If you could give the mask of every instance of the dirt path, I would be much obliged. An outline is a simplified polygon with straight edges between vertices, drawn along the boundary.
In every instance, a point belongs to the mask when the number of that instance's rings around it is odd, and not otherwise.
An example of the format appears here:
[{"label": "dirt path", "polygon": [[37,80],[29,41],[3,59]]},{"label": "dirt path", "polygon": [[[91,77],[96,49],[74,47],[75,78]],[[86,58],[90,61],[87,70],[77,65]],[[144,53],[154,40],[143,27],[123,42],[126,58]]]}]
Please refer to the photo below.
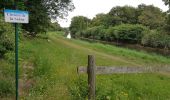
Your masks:
[{"label": "dirt path", "polygon": [[34,69],[33,64],[29,62],[23,62],[22,65],[22,70],[23,72],[21,78],[19,80],[19,92],[20,98],[23,98],[29,95],[29,89],[34,85],[35,81],[34,79],[33,81],[33,77],[32,74],[34,73],[32,73]]},{"label": "dirt path", "polygon": [[142,65],[131,61],[127,59],[118,57],[105,53],[93,50],[93,49],[86,48],[82,46],[69,41],[70,40],[65,40],[60,38],[50,37],[54,40],[52,41],[58,41],[56,42],[61,43],[70,47],[81,50],[87,52],[89,52],[89,54],[93,54],[98,55],[103,57],[108,58],[114,61],[118,61],[123,62],[129,64],[133,66],[142,66]]}]

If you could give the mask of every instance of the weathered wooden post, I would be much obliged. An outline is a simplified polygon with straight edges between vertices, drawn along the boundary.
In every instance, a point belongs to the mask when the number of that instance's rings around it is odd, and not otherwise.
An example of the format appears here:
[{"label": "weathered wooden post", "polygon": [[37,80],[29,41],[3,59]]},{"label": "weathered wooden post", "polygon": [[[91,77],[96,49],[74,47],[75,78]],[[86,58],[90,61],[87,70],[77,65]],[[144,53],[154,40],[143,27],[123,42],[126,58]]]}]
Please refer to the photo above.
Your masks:
[{"label": "weathered wooden post", "polygon": [[88,65],[87,69],[88,77],[88,91],[89,95],[88,93],[88,99],[91,100],[95,100],[95,86],[96,74],[95,70],[96,71],[95,59],[94,56],[90,55],[88,55]]}]

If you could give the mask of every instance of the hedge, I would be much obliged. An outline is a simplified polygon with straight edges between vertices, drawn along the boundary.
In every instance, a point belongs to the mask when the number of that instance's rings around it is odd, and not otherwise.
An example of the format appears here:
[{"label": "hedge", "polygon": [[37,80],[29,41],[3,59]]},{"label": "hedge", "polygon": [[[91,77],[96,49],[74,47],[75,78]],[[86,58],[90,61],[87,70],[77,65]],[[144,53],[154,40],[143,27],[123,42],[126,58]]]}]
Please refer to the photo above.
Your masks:
[{"label": "hedge", "polygon": [[147,28],[141,25],[139,25],[123,24],[121,25],[120,25],[106,29],[102,26],[97,26],[89,28],[84,31],[77,33],[77,36],[81,36],[87,38],[102,40],[107,41],[117,41],[129,43],[140,43],[143,36],[143,32],[149,29],[147,29]]},{"label": "hedge", "polygon": [[164,34],[154,30],[152,32],[151,30],[148,34],[146,31],[142,39],[141,44],[145,46],[148,46],[156,48],[170,48],[170,35]]}]

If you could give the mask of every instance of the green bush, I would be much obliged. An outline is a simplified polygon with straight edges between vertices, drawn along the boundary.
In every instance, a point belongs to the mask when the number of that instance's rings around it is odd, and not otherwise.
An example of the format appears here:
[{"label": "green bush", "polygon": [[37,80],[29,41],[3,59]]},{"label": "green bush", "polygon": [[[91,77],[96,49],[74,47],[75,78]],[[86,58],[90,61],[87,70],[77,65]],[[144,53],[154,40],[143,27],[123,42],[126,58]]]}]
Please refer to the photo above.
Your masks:
[{"label": "green bush", "polygon": [[146,31],[147,29],[147,28],[143,26],[138,24],[134,25],[130,24],[122,24],[114,27],[110,27],[108,30],[110,37],[112,37],[112,39],[122,41],[120,42],[133,43],[140,43],[141,40],[143,36],[143,31]]},{"label": "green bush", "polygon": [[6,60],[12,64],[16,63],[15,62],[15,55],[14,51],[9,51],[11,52],[5,53],[4,58]]},{"label": "green bush", "polygon": [[59,22],[54,22],[56,23],[50,23],[48,29],[48,31],[62,31],[63,30],[61,26],[59,26],[61,25],[57,23]]},{"label": "green bush", "polygon": [[170,48],[170,36],[166,34],[161,34],[160,32],[154,30],[147,32],[148,31],[145,32],[141,42],[142,45],[147,46],[158,48]]},{"label": "green bush", "polygon": [[82,16],[76,16],[72,18],[71,24],[69,28],[70,31],[72,35],[76,35],[76,33],[87,29],[89,26],[91,22],[91,20],[86,17]]},{"label": "green bush", "polygon": [[105,30],[103,26],[97,26],[89,28],[82,32],[81,36],[88,38],[100,40],[103,40],[105,38],[106,30],[106,28]]},{"label": "green bush", "polygon": [[10,51],[14,49],[14,33],[13,35],[14,31],[14,30],[11,24],[7,23],[5,23],[1,15],[0,18],[0,54],[1,58],[7,51]]},{"label": "green bush", "polygon": [[91,34],[91,29],[89,28],[81,32],[81,36],[86,38],[90,38]]},{"label": "green bush", "polygon": [[109,27],[111,28],[107,29],[107,41],[112,41],[117,40],[117,30],[115,30],[115,27]]},{"label": "green bush", "polygon": [[147,29],[147,28],[141,25],[139,25],[124,24],[120,25],[106,29],[102,26],[97,26],[89,28],[82,32],[78,33],[78,35],[80,35],[86,38],[97,39],[97,40],[112,41],[117,41],[129,43],[140,43],[143,36],[143,32],[149,29]]}]

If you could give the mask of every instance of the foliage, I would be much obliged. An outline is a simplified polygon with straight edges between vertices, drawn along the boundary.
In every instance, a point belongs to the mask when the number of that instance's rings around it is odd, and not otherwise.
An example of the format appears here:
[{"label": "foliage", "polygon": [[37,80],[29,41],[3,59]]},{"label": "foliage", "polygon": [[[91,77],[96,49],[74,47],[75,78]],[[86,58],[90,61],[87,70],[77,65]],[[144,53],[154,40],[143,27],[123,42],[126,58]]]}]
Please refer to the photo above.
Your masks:
[{"label": "foliage", "polygon": [[111,36],[119,41],[125,42],[128,43],[140,43],[141,39],[143,35],[143,33],[142,35],[143,31],[147,30],[147,28],[141,25],[135,24],[137,25],[126,24],[122,24],[114,27],[110,27],[112,28],[108,29],[110,33],[110,37]]},{"label": "foliage", "polygon": [[[86,74],[84,75],[77,75],[76,70],[78,66],[87,66],[87,54],[94,54],[96,57],[96,63],[99,67],[104,65],[109,66],[135,66],[131,63],[134,63],[140,66],[145,66],[145,64],[150,65],[161,65],[163,66],[170,63],[170,59],[159,55],[150,54],[133,50],[122,48],[117,47],[109,45],[105,45],[98,43],[91,43],[79,40],[69,40],[62,36],[62,34],[56,34],[56,32],[48,33],[50,42],[46,40],[38,38],[34,39],[27,39],[21,42],[21,54],[24,61],[30,61],[35,63],[34,69],[31,73],[35,73],[33,77],[36,80],[35,83],[29,92],[28,91],[29,95],[23,98],[24,99],[34,100],[41,99],[47,99],[54,100],[52,99],[63,100],[82,100],[87,99],[87,88],[88,90],[87,82],[87,78]],[[110,98],[110,100],[115,99],[138,99],[138,98],[152,100],[160,99],[164,100],[169,98],[170,88],[169,84],[170,80],[169,81],[169,76],[161,75],[156,75],[153,73],[149,74],[132,74],[106,75],[101,75],[97,76],[96,83],[96,98],[101,100],[102,99],[106,100]],[[167,86],[167,89],[162,87]]]},{"label": "foliage", "polygon": [[58,22],[53,22],[55,23],[50,23],[50,25],[48,29],[48,31],[62,31],[63,30],[61,26],[60,27],[60,23],[59,25]]},{"label": "foliage", "polygon": [[70,86],[69,89],[73,99],[76,100],[85,100],[83,99],[88,98],[88,94],[87,81],[82,79],[81,78],[85,78],[86,77],[81,77],[74,81],[73,82]]},{"label": "foliage", "polygon": [[[1,15],[0,16],[0,98],[7,97],[15,96],[14,95],[15,86],[14,83],[14,66],[13,67],[12,63],[14,64],[14,56],[12,55],[14,50],[14,29],[12,25],[8,23],[5,23]],[[3,60],[4,59],[6,60]]]},{"label": "foliage", "polygon": [[0,54],[1,58],[7,51],[12,51],[14,48],[14,29],[11,24],[7,23],[6,24],[2,18],[2,16],[0,16]]},{"label": "foliage", "polygon": [[141,25],[135,24],[137,25],[126,24],[122,24],[120,25],[106,29],[102,26],[97,26],[89,28],[81,32],[80,36],[82,36],[86,38],[96,39],[98,40],[113,41],[117,41],[129,43],[140,43],[141,39],[143,35],[143,31],[147,30],[147,28]]},{"label": "foliage", "polygon": [[84,37],[88,38],[101,40],[104,39],[105,31],[104,27],[102,26],[94,26],[96,27],[92,27],[87,29],[82,32],[81,36]]},{"label": "foliage", "polygon": [[141,43],[146,46],[149,46],[157,48],[170,48],[170,36],[166,34],[161,34],[160,32],[156,31],[151,31],[149,32],[145,32],[145,34],[143,38],[142,39]]},{"label": "foliage", "polygon": [[[13,64],[12,64],[9,62],[5,60],[2,60],[1,58],[0,63],[1,63],[0,66],[0,97],[1,99],[5,97],[11,98],[9,97],[14,97],[15,93],[15,84],[14,69],[15,71]],[[14,59],[14,56],[11,56],[11,58],[13,57]]]},{"label": "foliage", "polygon": [[[166,83],[167,83],[166,79],[169,80],[169,78],[168,77],[164,78],[159,75],[153,74],[122,74],[116,75],[118,74],[114,74],[110,75],[97,75],[96,78],[96,100],[130,100],[134,99],[141,100],[139,99],[153,100],[169,98],[169,96],[167,95],[161,94],[160,91],[164,91],[165,94],[169,94],[168,90],[161,88],[163,87],[158,85],[163,81]],[[81,74],[77,80],[76,79],[74,84],[71,84],[70,92],[72,93],[72,96],[74,100],[82,100],[87,99],[88,95],[88,89],[87,91],[88,85],[87,87],[86,77],[83,77]],[[156,93],[159,92],[158,94]],[[164,85],[166,85],[165,83]],[[164,79],[161,79],[162,78]],[[156,87],[153,87],[154,86]]]},{"label": "foliage", "polygon": [[169,7],[169,9],[166,13],[166,19],[164,27],[164,30],[169,33],[170,33],[170,13],[169,15],[170,9],[170,1],[168,0],[161,0],[163,1],[165,5]]},{"label": "foliage", "polygon": [[88,28],[86,27],[88,27],[90,23],[90,19],[86,18],[88,17],[79,16],[75,16],[77,17],[73,17],[71,23],[70,27],[69,27],[71,34],[75,35],[76,33],[84,30]]},{"label": "foliage", "polygon": [[110,10],[109,14],[111,17],[112,15],[114,20],[111,21],[117,21],[119,23],[136,24],[137,24],[138,17],[137,19],[138,15],[137,17],[137,9],[133,7],[127,6],[122,6],[124,7],[116,6],[118,7],[114,7]]},{"label": "foliage", "polygon": [[164,22],[165,18],[165,16],[163,12],[158,8],[153,6],[154,5],[149,5],[141,4],[137,7],[139,8],[130,7],[132,6],[127,6],[119,7],[121,6],[113,7],[108,14],[112,17],[112,20],[109,20],[112,22],[112,26],[117,25],[122,23],[127,24],[142,24],[151,28],[151,29],[155,29],[162,26]]},{"label": "foliage", "polygon": [[37,33],[42,32],[46,32],[49,25],[50,19],[47,14],[47,9],[42,5],[41,0],[40,1],[38,0],[34,1],[36,0],[29,0],[28,2],[27,0],[26,6],[26,10],[30,11],[29,12],[29,24],[24,24],[23,27],[25,30],[30,32],[34,37]]},{"label": "foliage", "polygon": [[16,3],[17,7],[17,9],[21,10],[25,10],[29,11],[29,23],[23,25],[23,29],[30,32],[31,34],[31,35],[35,36],[38,33],[46,32],[49,26],[51,19],[56,20],[58,18],[64,18],[64,16],[67,16],[68,11],[72,11],[74,8],[74,6],[71,0],[17,0],[14,3],[14,0],[2,0],[5,2],[0,2],[0,10],[3,9],[14,9],[15,7],[14,8],[15,3]]},{"label": "foliage", "polygon": [[166,4],[164,5],[168,5],[170,9],[170,2],[169,0],[161,0]]},{"label": "foliage", "polygon": [[[169,35],[170,24],[169,26],[170,21],[170,17],[168,13],[166,12],[162,12],[159,8],[152,5],[139,4],[137,8],[129,6],[122,6],[124,7],[118,6],[114,7],[106,14],[100,13],[95,16],[91,21],[91,24],[86,25],[87,22],[83,21],[82,22],[85,24],[81,25],[80,26],[81,21],[80,21],[75,22],[75,18],[73,21],[73,18],[71,24],[70,28],[71,32],[78,37],[82,36],[87,38],[101,40],[108,41],[112,41],[128,43],[136,43],[140,44],[143,37],[143,35],[144,31],[151,32],[148,30],[156,29],[159,31],[161,31],[166,34],[161,34],[166,36],[167,32]],[[165,43],[163,41],[163,40],[159,42]],[[82,27],[84,26],[89,26],[87,27]],[[150,46],[152,45],[148,45],[146,46]],[[159,46],[157,47],[161,47],[163,46]],[[82,16],[81,16],[82,18],[84,17]],[[163,37],[165,36],[160,36]]]},{"label": "foliage", "polygon": [[[72,0],[41,0],[42,5],[45,7],[47,12],[46,12],[49,16],[51,18],[55,20],[59,17],[62,18],[63,18],[68,15],[68,11],[73,11],[74,9],[75,8],[73,3]],[[36,0],[32,0],[34,1]]]},{"label": "foliage", "polygon": [[[16,7],[15,6],[17,5],[17,8],[23,10],[25,9],[25,4],[24,6],[25,1],[23,0],[1,0],[0,5],[0,10],[5,9],[15,9]],[[15,1],[16,1],[16,2],[15,3]]]},{"label": "foliage", "polygon": [[166,32],[168,34],[170,34],[170,15],[168,15],[170,14],[166,15],[165,20],[165,24],[164,22],[163,29],[162,30]]},{"label": "foliage", "polygon": [[100,13],[102,14],[97,14],[96,17],[93,18],[91,24],[90,28],[91,27],[104,25],[102,26],[107,27],[112,26],[112,22],[111,19],[112,21],[112,16],[110,16],[107,14]]},{"label": "foliage", "polygon": [[7,52],[4,56],[4,59],[10,63],[13,64],[15,64],[15,52],[13,51],[9,51],[11,52]]},{"label": "foliage", "polygon": [[14,86],[13,88],[12,84],[10,80],[1,80],[0,83],[0,97],[4,96],[2,97],[8,96],[12,94],[14,94]]},{"label": "foliage", "polygon": [[139,23],[144,25],[147,26],[152,29],[156,29],[163,26],[165,20],[165,16],[161,10],[161,9],[158,8],[153,6],[154,5],[149,5],[147,6],[143,4],[142,4],[138,6],[138,8],[140,15],[139,14],[138,19]]}]

